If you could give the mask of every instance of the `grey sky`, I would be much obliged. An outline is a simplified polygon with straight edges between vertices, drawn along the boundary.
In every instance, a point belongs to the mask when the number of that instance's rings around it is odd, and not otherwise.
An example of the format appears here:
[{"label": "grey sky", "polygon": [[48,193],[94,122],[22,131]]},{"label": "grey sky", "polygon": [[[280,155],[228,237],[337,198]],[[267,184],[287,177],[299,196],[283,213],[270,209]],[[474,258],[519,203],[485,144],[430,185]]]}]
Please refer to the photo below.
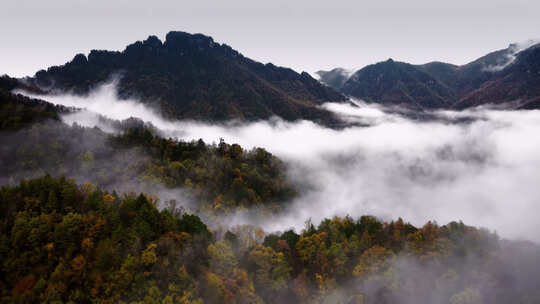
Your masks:
[{"label": "grey sky", "polygon": [[154,34],[162,39],[169,30],[180,30],[211,35],[216,41],[228,44],[250,58],[310,72],[336,67],[357,68],[391,57],[397,60],[420,63],[436,60],[462,64],[493,50],[504,48],[510,43],[540,37],[540,0],[468,0],[440,1],[430,0],[322,1],[306,0],[286,1],[278,0],[263,2],[248,0],[213,1],[201,0],[196,1],[72,0],[2,0],[0,4],[0,73],[15,76],[32,75],[41,68],[64,63],[80,52],[87,53],[92,49],[104,49],[121,50],[128,44]]}]

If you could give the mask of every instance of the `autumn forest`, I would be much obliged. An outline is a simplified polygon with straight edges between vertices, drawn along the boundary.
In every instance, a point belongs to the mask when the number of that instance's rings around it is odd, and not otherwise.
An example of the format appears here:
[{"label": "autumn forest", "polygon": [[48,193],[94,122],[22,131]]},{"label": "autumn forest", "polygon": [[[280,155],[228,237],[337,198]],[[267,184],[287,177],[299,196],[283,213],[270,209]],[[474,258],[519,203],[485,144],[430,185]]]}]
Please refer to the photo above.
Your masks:
[{"label": "autumn forest", "polygon": [[437,62],[420,65],[388,60],[352,72],[341,68],[311,74],[250,59],[231,47],[206,35],[172,31],[162,40],[154,35],[116,51],[94,50],[26,77],[0,76],[0,303],[121,303],[192,304],[305,303],[381,304],[402,303],[467,304],[540,303],[540,251],[537,213],[540,194],[537,186],[540,145],[534,139],[539,130],[540,44],[511,45],[462,66]]}]

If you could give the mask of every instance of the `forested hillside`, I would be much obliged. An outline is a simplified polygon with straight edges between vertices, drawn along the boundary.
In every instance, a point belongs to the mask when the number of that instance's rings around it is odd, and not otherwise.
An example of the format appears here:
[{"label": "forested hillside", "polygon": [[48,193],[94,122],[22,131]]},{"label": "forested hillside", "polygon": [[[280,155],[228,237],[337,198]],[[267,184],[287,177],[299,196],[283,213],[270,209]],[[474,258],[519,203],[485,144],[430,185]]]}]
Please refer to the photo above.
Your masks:
[{"label": "forested hillside", "polygon": [[[0,76],[0,131],[17,130],[31,125],[37,122],[42,122],[50,120],[59,121],[59,114],[63,113],[67,113],[74,110],[66,107],[51,104],[42,100],[34,99],[18,94],[10,93],[11,89],[25,87],[22,83],[15,79],[5,76]],[[25,88],[31,89],[29,86]]]},{"label": "forested hillside", "polygon": [[[234,227],[223,234],[212,233],[197,216],[184,213],[173,204],[159,211],[154,200],[144,195],[122,195],[102,190],[91,184],[78,185],[70,179],[46,177],[23,181],[18,186],[0,188],[0,286],[2,303],[92,303],[331,303],[538,303],[540,293],[535,286],[540,274],[529,267],[526,281],[522,279],[531,261],[519,258],[521,244],[504,244],[494,234],[455,222],[442,226],[430,222],[419,229],[403,221],[382,222],[373,217],[326,219],[316,227],[308,221],[303,232],[290,231],[267,235],[251,226]],[[533,245],[527,250],[539,250]]]},{"label": "forested hillside", "polygon": [[155,128],[135,118],[120,122],[109,122],[119,131],[112,136],[96,128],[87,128],[76,125],[69,126],[59,121],[59,113],[73,109],[68,109],[0,90],[0,116],[4,118],[0,132],[0,182],[13,184],[24,178],[32,178],[48,173],[54,176],[63,175],[76,178],[82,182],[88,181],[100,186],[121,191],[144,190],[157,193],[159,189],[184,189],[182,197],[193,210],[221,214],[253,207],[261,208],[268,212],[275,212],[295,195],[295,191],[285,176],[285,167],[281,161],[263,149],[258,148],[248,151],[236,144],[219,143],[207,144],[201,140],[189,142],[162,138]]}]

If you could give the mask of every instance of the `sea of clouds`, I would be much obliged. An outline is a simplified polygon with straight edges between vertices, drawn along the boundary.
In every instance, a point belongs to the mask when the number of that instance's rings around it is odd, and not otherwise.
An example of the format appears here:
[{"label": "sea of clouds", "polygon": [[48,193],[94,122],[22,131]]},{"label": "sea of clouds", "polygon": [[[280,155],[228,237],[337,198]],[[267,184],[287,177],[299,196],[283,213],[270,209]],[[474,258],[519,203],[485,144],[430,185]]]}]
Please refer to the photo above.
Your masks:
[{"label": "sea of clouds", "polygon": [[[350,127],[337,130],[324,127],[309,121],[286,122],[277,118],[260,122],[208,124],[192,121],[172,121],[164,119],[158,112],[135,100],[119,100],[113,83],[102,86],[87,96],[62,95],[39,97],[53,103],[84,108],[85,110],[63,116],[63,122],[92,127],[97,126],[108,132],[115,132],[110,126],[103,125],[98,115],[120,120],[135,117],[150,122],[168,136],[188,140],[202,138],[206,143],[219,142],[220,137],[231,143],[238,143],[245,148],[262,147],[279,157],[288,165],[288,176],[292,182],[303,186],[300,195],[282,215],[255,223],[268,231],[302,228],[306,219],[310,218],[315,223],[326,217],[350,215],[354,217],[369,214],[388,220],[400,218],[419,226],[432,219],[442,225],[458,219],[469,225],[485,227],[506,238],[540,241],[540,233],[537,216],[540,203],[540,139],[540,111],[499,111],[482,108],[460,112],[446,111],[432,112],[429,120],[413,119],[390,110],[356,101],[346,104],[327,103],[322,106],[340,116],[345,121],[353,123]],[[250,223],[250,218],[241,213],[232,220],[236,223]]]}]

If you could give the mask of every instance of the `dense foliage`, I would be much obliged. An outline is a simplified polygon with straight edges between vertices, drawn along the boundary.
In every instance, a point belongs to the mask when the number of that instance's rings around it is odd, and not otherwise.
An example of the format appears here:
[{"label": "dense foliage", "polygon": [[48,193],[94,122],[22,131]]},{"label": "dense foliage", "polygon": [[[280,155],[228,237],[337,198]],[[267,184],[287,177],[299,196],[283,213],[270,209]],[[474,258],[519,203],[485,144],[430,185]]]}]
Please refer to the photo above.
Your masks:
[{"label": "dense foliage", "polygon": [[159,212],[153,199],[144,195],[122,195],[101,190],[90,184],[78,186],[71,180],[46,176],[38,179],[22,181],[19,186],[0,188],[0,289],[3,302],[28,303],[40,302],[103,303],[403,303],[537,303],[540,295],[535,285],[539,273],[534,273],[525,281],[515,280],[522,268],[519,261],[505,260],[500,241],[493,234],[454,222],[442,227],[433,223],[417,228],[402,221],[382,222],[368,215],[356,220],[349,217],[323,220],[317,227],[308,222],[300,235],[291,230],[278,234],[265,235],[262,231],[250,226],[237,226],[223,234],[212,234],[197,216],[185,214],[173,204]]},{"label": "dense foliage", "polygon": [[105,303],[115,303],[121,300],[143,299],[157,291],[164,290],[174,294],[182,292],[188,297],[189,290],[194,288],[191,276],[199,273],[208,262],[207,247],[213,236],[197,216],[179,213],[174,207],[160,211],[156,209],[154,201],[148,199],[143,195],[133,196],[104,192],[89,184],[79,187],[74,182],[64,178],[56,179],[46,176],[39,179],[23,182],[17,187],[0,189],[1,234],[0,239],[0,259],[2,263],[0,273],[0,286],[2,301],[20,303],[40,302],[61,303],[69,301],[73,303],[88,303],[95,301]]},{"label": "dense foliage", "polygon": [[201,202],[203,210],[215,213],[227,213],[234,210],[256,207],[262,207],[277,211],[282,203],[289,201],[295,194],[295,189],[286,181],[284,164],[273,155],[261,148],[256,148],[248,152],[237,144],[227,144],[222,140],[217,144],[207,145],[202,140],[187,142],[161,138],[153,135],[149,128],[140,125],[126,130],[122,135],[110,138],[113,146],[118,148],[141,147],[146,155],[150,155],[150,160],[143,174],[143,179],[154,179],[158,182],[172,188],[181,186],[192,190],[196,197]]},{"label": "dense foliage", "polygon": [[56,66],[36,73],[34,80],[38,85],[59,90],[69,90],[83,95],[103,82],[109,81],[115,77],[119,77],[118,87],[120,96],[141,98],[143,102],[150,103],[161,109],[164,114],[170,117],[203,120],[223,120],[238,119],[255,120],[264,119],[277,115],[287,120],[312,119],[329,124],[338,122],[331,113],[317,107],[320,103],[332,101],[343,101],[344,97],[335,91],[322,85],[306,73],[299,74],[290,69],[275,66],[271,64],[262,64],[245,57],[225,44],[215,43],[212,38],[199,34],[192,35],[184,32],[169,32],[163,44],[156,36],[151,36],[143,42],[139,41],[126,47],[123,52],[101,51],[94,50],[87,56],[79,54],[70,62],[62,66]]},{"label": "dense foliage", "polygon": [[15,79],[5,76],[0,76],[0,131],[15,130],[27,127],[36,122],[41,122],[49,120],[55,120],[59,121],[58,113],[66,113],[73,110],[62,106],[57,106],[41,100],[29,98],[19,94],[12,94],[10,90],[20,87],[21,83]]},{"label": "dense foliage", "polygon": [[0,130],[15,130],[30,126],[32,124],[37,121],[55,120],[59,120],[57,113],[57,108],[48,103],[40,102],[39,100],[35,100],[19,95],[14,96],[12,94],[0,89]]}]

